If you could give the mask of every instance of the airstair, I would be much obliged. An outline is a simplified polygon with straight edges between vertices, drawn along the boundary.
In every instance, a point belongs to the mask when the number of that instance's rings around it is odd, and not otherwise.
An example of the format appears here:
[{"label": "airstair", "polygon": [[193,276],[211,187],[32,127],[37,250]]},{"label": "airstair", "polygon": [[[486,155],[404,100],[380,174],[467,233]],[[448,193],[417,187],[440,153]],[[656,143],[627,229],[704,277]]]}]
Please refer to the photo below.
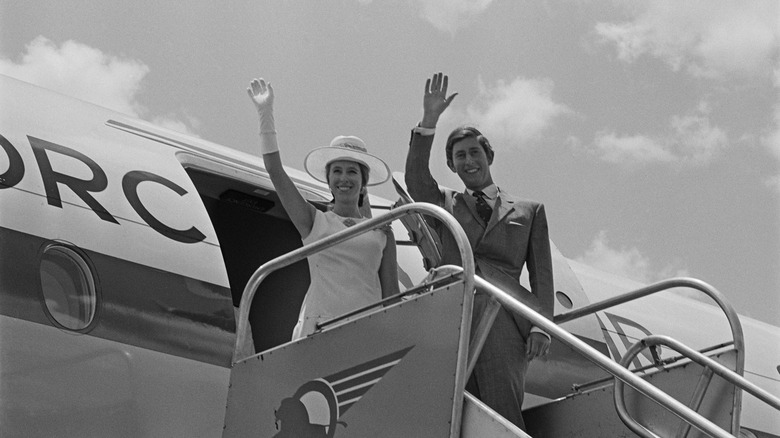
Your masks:
[{"label": "airstair", "polygon": [[[241,300],[223,437],[546,437],[699,436],[730,437],[738,435],[742,390],[780,410],[780,401],[741,377],[745,360],[741,329],[736,314],[715,289],[695,280],[679,279],[660,283],[603,303],[597,303],[557,317],[553,323],[474,274],[474,260],[465,234],[453,217],[431,204],[408,204],[263,264],[248,281]],[[445,266],[432,270],[426,282],[399,295],[323,323],[313,335],[254,354],[242,354],[247,340],[249,310],[256,288],[271,272],[306,258],[310,254],[398,219],[423,215],[433,216],[451,230],[459,246],[463,267]],[[578,386],[570,396],[524,411],[529,434],[525,434],[465,391],[465,383],[499,307],[516,312],[608,373],[610,377]],[[557,325],[618,304],[680,285],[697,288],[714,298],[729,318],[734,341],[704,353],[695,351],[670,338],[651,336],[632,346],[619,364]],[[681,354],[672,362],[654,364],[650,369],[630,370],[626,367],[642,350],[663,345]],[[478,320],[473,339],[471,335],[473,288],[479,287],[495,298]]]}]

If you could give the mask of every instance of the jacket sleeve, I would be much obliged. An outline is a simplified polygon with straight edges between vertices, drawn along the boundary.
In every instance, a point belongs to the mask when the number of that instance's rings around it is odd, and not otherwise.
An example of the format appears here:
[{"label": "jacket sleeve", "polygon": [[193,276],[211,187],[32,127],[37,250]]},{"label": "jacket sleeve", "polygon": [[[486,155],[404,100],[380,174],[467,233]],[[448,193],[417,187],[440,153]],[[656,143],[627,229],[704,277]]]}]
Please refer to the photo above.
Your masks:
[{"label": "jacket sleeve", "polygon": [[444,196],[437,183],[431,174],[429,167],[429,162],[434,136],[423,136],[412,131],[405,169],[405,182],[410,195],[416,202],[428,202],[439,206],[443,206],[444,200]]},{"label": "jacket sleeve", "polygon": [[537,297],[540,308],[539,312],[552,321],[554,309],[554,292],[553,273],[548,231],[548,227],[544,205],[538,204],[532,225],[526,261],[532,293]]}]

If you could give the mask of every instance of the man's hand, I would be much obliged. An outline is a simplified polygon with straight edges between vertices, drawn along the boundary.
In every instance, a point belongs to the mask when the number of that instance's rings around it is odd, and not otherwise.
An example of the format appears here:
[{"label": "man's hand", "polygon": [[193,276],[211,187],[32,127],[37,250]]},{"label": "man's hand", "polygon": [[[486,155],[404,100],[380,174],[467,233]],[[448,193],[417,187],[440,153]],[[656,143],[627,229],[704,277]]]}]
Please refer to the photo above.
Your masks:
[{"label": "man's hand", "polygon": [[454,93],[447,98],[448,77],[440,72],[435,74],[431,78],[426,81],[424,98],[423,103],[424,114],[421,123],[421,127],[426,128],[435,128],[437,122],[440,116],[450,104],[458,93]]},{"label": "man's hand", "polygon": [[529,361],[534,359],[543,357],[549,353],[550,341],[543,333],[530,333],[527,339],[526,345],[527,343],[526,353]]}]

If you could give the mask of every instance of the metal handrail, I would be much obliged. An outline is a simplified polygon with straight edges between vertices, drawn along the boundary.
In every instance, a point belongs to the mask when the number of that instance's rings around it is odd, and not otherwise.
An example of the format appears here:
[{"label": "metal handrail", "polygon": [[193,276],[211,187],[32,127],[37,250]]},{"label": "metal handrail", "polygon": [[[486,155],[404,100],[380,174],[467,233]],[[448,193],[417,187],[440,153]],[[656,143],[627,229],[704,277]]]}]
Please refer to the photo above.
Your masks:
[{"label": "metal handrail", "polygon": [[[666,366],[685,359],[685,357],[681,355],[663,359],[653,360],[653,363],[643,366],[632,368],[632,372],[637,373],[641,373],[651,369],[658,369],[661,367]],[[610,376],[583,383],[576,383],[571,386],[575,393],[581,393],[584,388],[593,387],[615,380],[613,376]],[[709,352],[720,350],[733,346],[734,342],[730,341],[724,343],[718,344],[698,350],[699,353],[705,354]]]},{"label": "metal handrail", "polygon": [[531,324],[540,328],[566,345],[583,355],[592,362],[647,397],[653,400],[690,424],[705,433],[718,438],[734,438],[730,434],[667,394],[612,360],[597,350],[524,304],[480,277],[476,276],[475,281],[477,287],[495,297],[500,303],[505,308],[519,314],[531,322]]},{"label": "metal handrail", "polygon": [[[245,287],[240,301],[236,340],[234,345],[232,366],[244,358],[239,358],[241,347],[246,341],[249,324],[248,317],[252,301],[259,285],[270,273],[304,259],[310,255],[342,242],[348,239],[380,227],[406,215],[423,214],[433,216],[444,224],[452,234],[458,246],[463,267],[464,296],[461,317],[461,331],[457,350],[461,352],[468,351],[474,294],[474,259],[468,239],[460,224],[443,208],[427,203],[412,203],[400,206],[382,215],[357,224],[344,230],[290,252],[267,262],[258,268],[249,279]],[[459,360],[456,366],[453,400],[462,399],[467,376],[466,372],[467,364]],[[463,406],[456,403],[453,409],[453,414],[450,430],[450,436],[455,438],[459,436]]]},{"label": "metal handrail", "polygon": [[375,308],[391,304],[399,301],[404,298],[420,294],[424,291],[429,291],[437,288],[443,285],[460,280],[462,272],[459,267],[451,265],[444,265],[437,268],[432,269],[432,272],[436,272],[438,276],[431,280],[427,280],[423,283],[412,287],[398,294],[388,297],[376,302],[351,311],[342,315],[316,324],[318,330],[330,325],[337,324],[354,316]]},{"label": "metal handrail", "polygon": [[[711,373],[719,376],[774,408],[780,411],[780,399],[774,396],[716,361],[668,336],[651,335],[633,344],[627,351],[619,363],[625,367],[645,348],[651,348],[657,345],[665,346],[672,349],[702,366]],[[628,412],[625,403],[623,382],[616,378],[614,389],[615,404],[618,414],[626,425],[636,434],[647,437],[655,437],[654,433],[645,434],[648,430],[633,419]],[[686,425],[677,436],[686,436],[691,425]],[[703,390],[694,400],[697,404],[701,402],[703,395]]]},{"label": "metal handrail", "polygon": [[[592,314],[602,310],[662,291],[677,287],[686,287],[698,290],[704,293],[714,300],[724,313],[728,321],[731,331],[735,349],[737,354],[734,371],[740,375],[744,374],[745,351],[743,330],[736,311],[719,291],[707,283],[697,279],[680,277],[664,280],[622,295],[604,300],[554,317],[554,322],[559,324]],[[732,418],[732,430],[739,430],[741,416],[742,394],[738,389],[734,394],[733,404],[734,408],[734,414]]]},{"label": "metal handrail", "polygon": [[442,208],[428,203],[413,203],[398,207],[376,218],[373,218],[273,259],[260,266],[252,275],[246,283],[239,306],[239,311],[236,342],[235,341],[233,365],[240,359],[236,357],[241,346],[246,340],[248,325],[248,316],[252,300],[260,283],[272,272],[290,265],[304,259],[313,254],[335,245],[358,235],[380,227],[406,215],[417,214],[428,214],[443,222],[452,233],[458,246],[463,265],[464,281],[467,290],[473,290],[474,262],[473,257],[467,237],[458,222]]}]

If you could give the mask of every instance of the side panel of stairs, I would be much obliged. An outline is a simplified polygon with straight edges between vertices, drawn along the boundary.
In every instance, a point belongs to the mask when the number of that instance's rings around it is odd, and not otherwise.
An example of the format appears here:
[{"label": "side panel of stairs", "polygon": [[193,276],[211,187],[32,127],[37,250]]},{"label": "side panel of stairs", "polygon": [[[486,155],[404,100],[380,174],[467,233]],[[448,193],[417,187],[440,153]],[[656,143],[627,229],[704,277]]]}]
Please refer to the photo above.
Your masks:
[{"label": "side panel of stairs", "polygon": [[495,412],[468,392],[465,392],[461,434],[461,438],[483,438],[487,437],[496,438],[531,438],[510,422]]},{"label": "side panel of stairs", "polygon": [[[610,382],[598,388],[524,411],[524,418],[529,434],[535,438],[594,437],[635,437],[619,418],[614,405],[614,383]],[[640,424],[661,436],[675,436],[684,425],[683,421],[661,406],[626,386],[625,394],[627,412]],[[673,366],[645,376],[646,380],[690,408],[692,398],[703,371],[700,365],[686,361],[684,364]],[[698,411],[702,415],[725,430],[730,432],[732,423],[734,386],[719,377],[714,376]],[[711,357],[728,368],[734,369],[736,353],[732,350]],[[691,427],[688,438],[707,436]]]},{"label": "side panel of stairs", "polygon": [[361,318],[239,361],[232,369],[223,437],[301,437],[314,436],[341,437],[449,437],[454,409],[461,409],[461,399],[455,406],[456,367],[460,359],[465,366],[465,355],[459,355],[460,319],[463,306],[463,283],[456,284],[374,312]]}]

